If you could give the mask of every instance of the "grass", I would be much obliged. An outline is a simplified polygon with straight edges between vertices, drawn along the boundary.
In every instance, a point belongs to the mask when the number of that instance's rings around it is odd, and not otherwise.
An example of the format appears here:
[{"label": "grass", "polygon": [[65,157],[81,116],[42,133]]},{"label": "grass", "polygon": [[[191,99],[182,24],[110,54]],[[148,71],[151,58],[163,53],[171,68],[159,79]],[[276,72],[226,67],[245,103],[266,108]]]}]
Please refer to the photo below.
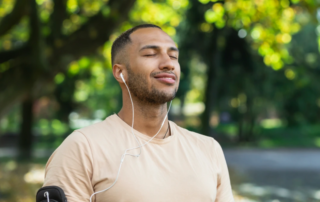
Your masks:
[{"label": "grass", "polygon": [[34,173],[36,169],[40,170],[40,179],[41,177],[41,168],[44,168],[44,164],[26,163],[21,164],[17,164],[14,160],[2,159],[1,158],[0,165],[0,202],[34,202],[36,193],[38,189],[42,186],[42,181],[34,180]]}]

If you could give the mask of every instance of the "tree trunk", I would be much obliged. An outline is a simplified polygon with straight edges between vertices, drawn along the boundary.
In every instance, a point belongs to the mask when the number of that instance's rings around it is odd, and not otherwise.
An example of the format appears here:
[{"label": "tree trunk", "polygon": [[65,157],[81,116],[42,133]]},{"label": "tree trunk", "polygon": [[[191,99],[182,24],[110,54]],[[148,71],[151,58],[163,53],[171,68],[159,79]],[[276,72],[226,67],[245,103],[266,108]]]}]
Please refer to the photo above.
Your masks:
[{"label": "tree trunk", "polygon": [[208,72],[207,76],[208,75],[206,86],[204,103],[205,105],[205,109],[202,115],[202,134],[210,136],[210,119],[211,113],[213,106],[213,100],[214,98],[213,93],[214,95],[213,91],[215,76],[215,65],[214,67],[213,62],[211,62],[211,64],[207,66],[209,68]]},{"label": "tree trunk", "polygon": [[21,161],[29,160],[31,159],[32,149],[33,135],[32,135],[33,115],[33,100],[29,95],[22,103],[22,117],[19,137],[18,148],[18,159]]},{"label": "tree trunk", "polygon": [[220,58],[221,56],[220,51],[218,45],[219,34],[221,33],[221,30],[215,28],[213,32],[213,35],[207,51],[210,56],[204,57],[210,59],[206,62],[208,66],[207,75],[208,75],[206,85],[205,95],[204,102],[205,106],[205,110],[202,115],[202,134],[210,136],[212,136],[211,132],[210,121],[211,114],[213,110],[215,107],[218,88],[219,82],[220,82],[218,77],[220,65]]}]

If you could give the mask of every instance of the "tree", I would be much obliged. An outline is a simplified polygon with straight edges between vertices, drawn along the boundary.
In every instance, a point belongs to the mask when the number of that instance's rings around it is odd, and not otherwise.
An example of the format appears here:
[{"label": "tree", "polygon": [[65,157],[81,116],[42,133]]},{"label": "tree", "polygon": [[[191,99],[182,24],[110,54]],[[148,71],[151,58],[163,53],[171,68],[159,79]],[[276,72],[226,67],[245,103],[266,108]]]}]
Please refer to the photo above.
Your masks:
[{"label": "tree", "polygon": [[[255,120],[259,110],[256,109],[254,102],[255,97],[259,97],[263,91],[265,99],[271,99],[276,93],[282,93],[274,89],[270,92],[269,88],[277,83],[280,77],[285,84],[287,77],[277,75],[280,73],[293,71],[292,66],[295,60],[290,53],[289,46],[292,39],[292,35],[296,34],[307,22],[304,17],[315,13],[316,3],[313,1],[253,1],[240,1],[228,0],[226,1],[208,0],[191,1],[192,6],[188,12],[182,31],[187,37],[181,41],[180,46],[195,50],[191,54],[198,55],[207,66],[205,95],[203,101],[206,107],[202,117],[202,129],[204,134],[210,134],[210,128],[209,121],[213,111],[218,111],[225,108],[223,103],[231,103],[235,109],[230,112],[239,123],[238,130],[239,140],[247,140],[249,136],[247,137],[243,136],[244,133],[250,134]],[[279,73],[273,74],[268,70],[259,68],[265,65],[270,66]],[[258,81],[262,84],[259,86],[255,85]],[[248,128],[243,132],[243,127]],[[262,58],[256,55],[257,52]],[[241,99],[246,102],[242,103]]]},{"label": "tree", "polygon": [[[0,52],[0,103],[0,117],[5,115],[14,104],[22,103],[19,148],[21,157],[30,157],[32,145],[33,103],[41,96],[46,95],[53,96],[60,104],[60,118],[65,121],[67,115],[77,106],[73,104],[74,94],[77,90],[75,86],[79,79],[89,78],[93,73],[86,66],[109,62],[111,43],[120,32],[136,24],[147,23],[155,23],[163,27],[169,34],[174,35],[175,31],[174,27],[179,24],[181,11],[189,5],[187,0],[160,2],[153,2],[149,0],[130,0],[95,0],[91,1],[79,0],[15,0],[8,0],[0,5],[0,44],[3,48]],[[80,74],[78,69],[83,67],[87,69]],[[109,69],[111,65],[106,65]],[[90,58],[94,58],[93,62]]]},{"label": "tree", "polygon": [[[134,0],[124,1],[110,1],[101,5],[106,8],[110,9],[110,13],[105,13],[101,10],[87,17],[86,22],[81,24],[80,28],[68,35],[63,33],[63,23],[70,15],[67,11],[67,1],[63,0],[55,0],[50,18],[47,23],[41,22],[39,7],[35,0],[22,1],[18,0],[15,4],[14,9],[3,18],[0,25],[0,36],[4,35],[24,17],[28,18],[29,37],[26,42],[20,44],[12,47],[11,49],[0,52],[2,66],[9,66],[6,70],[1,72],[0,78],[1,92],[1,115],[13,104],[22,100],[22,118],[21,137],[19,141],[20,157],[30,157],[32,134],[31,130],[32,124],[32,108],[35,97],[51,88],[53,84],[53,79],[58,72],[66,72],[68,64],[72,61],[80,58],[85,55],[92,54],[102,45],[127,17],[128,13],[135,2]],[[43,26],[53,31],[48,34],[43,34]]]}]

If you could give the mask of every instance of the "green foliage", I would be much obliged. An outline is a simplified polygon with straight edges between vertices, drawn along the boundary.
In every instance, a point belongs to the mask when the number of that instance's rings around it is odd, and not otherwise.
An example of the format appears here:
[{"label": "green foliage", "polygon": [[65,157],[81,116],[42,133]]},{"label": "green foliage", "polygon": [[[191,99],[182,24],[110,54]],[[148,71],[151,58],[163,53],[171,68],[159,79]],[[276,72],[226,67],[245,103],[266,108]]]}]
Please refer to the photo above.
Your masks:
[{"label": "green foliage", "polygon": [[[31,47],[40,47],[39,50],[33,49],[28,56],[31,62],[24,63],[23,59],[13,59],[0,64],[0,75],[12,75],[6,77],[16,81],[18,86],[3,92],[5,98],[15,91],[17,97],[12,103],[22,102],[24,93],[35,95],[35,121],[33,129],[36,134],[63,136],[76,126],[74,120],[90,123],[95,120],[100,120],[121,109],[121,91],[112,74],[111,59],[111,45],[119,34],[137,24],[148,23],[157,24],[178,42],[180,51],[181,81],[175,104],[179,112],[178,119],[186,112],[185,125],[199,131],[203,120],[198,119],[199,113],[209,111],[211,127],[216,127],[221,114],[228,112],[233,122],[240,122],[231,130],[237,134],[242,126],[244,133],[252,132],[251,125],[258,125],[262,122],[261,118],[272,119],[270,111],[275,111],[276,120],[291,126],[307,123],[314,123],[319,120],[318,116],[320,99],[317,84],[319,76],[319,34],[315,35],[315,30],[320,30],[314,23],[317,5],[315,1],[259,0],[252,1],[240,0],[219,1],[215,0],[139,0],[124,13],[105,0],[67,0],[65,11],[58,14],[53,0],[36,0],[40,31],[39,41]],[[31,27],[30,15],[24,14],[19,22],[0,38],[1,51],[13,51],[27,44],[31,39],[31,32],[36,33]],[[19,112],[17,104],[5,108],[15,107],[1,120],[1,130],[18,132],[19,122],[14,124],[12,122]],[[13,11],[15,0],[3,0],[0,4],[0,20]],[[86,37],[71,46],[65,47],[71,40],[77,40],[76,34],[85,30]],[[105,19],[120,22],[109,31]],[[98,27],[89,21],[98,16],[103,16]],[[61,30],[53,28],[60,22],[53,22],[61,16]],[[98,42],[102,27],[105,37]],[[17,91],[29,85],[33,87],[21,91]],[[90,44],[99,45],[89,49]],[[264,65],[272,67],[276,72]],[[22,77],[16,75],[28,75]]]},{"label": "green foliage", "polygon": [[[252,41],[252,46],[259,51],[260,55],[264,56],[264,63],[276,70],[282,69],[285,64],[291,64],[293,61],[288,52],[288,48],[287,44],[291,41],[292,35],[298,32],[305,23],[310,20],[308,6],[313,6],[315,5],[314,1],[306,1],[307,6],[300,6],[299,1],[293,1],[296,5],[290,5],[289,0],[284,0],[280,1],[276,0],[259,0],[255,1],[239,0],[227,0],[222,3],[214,3],[212,7],[205,12],[205,21],[208,23],[214,23],[219,28],[223,28],[227,24],[237,30],[243,29],[244,32],[250,34],[246,37]],[[205,4],[211,2],[201,0],[200,2]],[[203,31],[207,31],[209,29],[203,26]]]},{"label": "green foliage", "polygon": [[[181,69],[191,83],[186,93],[185,104],[192,103],[205,103],[205,108],[201,122],[193,121],[199,129],[209,123],[210,131],[201,131],[205,134],[223,133],[221,129],[231,123],[231,128],[224,128],[233,134],[229,137],[241,141],[252,141],[260,136],[260,127],[270,128],[283,127],[297,127],[303,125],[316,123],[320,120],[319,96],[320,92],[317,84],[319,79],[319,54],[315,24],[314,3],[308,2],[297,2],[290,4],[286,1],[214,1],[191,1],[192,6],[189,10],[178,34],[185,37],[180,37],[179,48],[188,50],[182,54],[184,66],[188,66],[188,70]],[[200,75],[201,80],[197,79],[199,75],[195,73],[193,69],[200,69],[203,63],[206,67],[205,72]],[[201,88],[193,83],[200,84],[205,88]],[[266,65],[274,67],[268,69]],[[197,62],[193,62],[197,57]]]},{"label": "green foliage", "polygon": [[[111,69],[111,47],[113,42],[119,34],[135,25],[145,23],[152,23],[161,26],[170,36],[174,37],[176,33],[176,28],[183,19],[183,15],[189,5],[189,0],[169,0],[163,1],[141,0],[137,0],[133,7],[129,10],[127,19],[117,25],[120,28],[114,30],[110,35],[108,39],[101,43],[97,50],[78,57],[74,57],[70,54],[61,59],[59,66],[49,66],[51,78],[46,80],[53,83],[49,85],[43,85],[40,93],[31,93],[36,95],[36,104],[39,109],[35,111],[35,117],[34,130],[35,134],[50,135],[54,134],[58,136],[69,132],[69,128],[72,124],[69,116],[73,111],[79,115],[78,120],[87,119],[85,120],[101,119],[110,114],[117,112],[121,107],[121,93],[120,88],[113,77]],[[59,5],[55,6],[53,0],[36,0],[36,4],[38,12],[40,24],[40,38],[45,39],[42,51],[45,55],[44,60],[49,60],[55,53],[55,49],[63,47],[67,43],[66,39],[85,27],[85,24],[93,17],[97,16],[101,12],[104,18],[110,17],[115,20],[119,19],[127,13],[121,13],[116,9],[112,9],[109,1],[103,0],[94,0],[90,1],[82,0],[70,0],[66,1],[65,10]],[[23,16],[22,20],[18,23],[4,36],[0,38],[0,46],[3,51],[15,50],[25,44],[30,38],[30,20],[29,16]],[[0,3],[0,19],[12,11],[15,1],[9,0],[5,0]],[[18,111],[10,111],[1,123],[3,131],[9,132],[13,126],[6,124],[9,117],[17,116]],[[0,72],[9,73],[9,69],[14,65],[10,62],[0,64]],[[98,37],[99,33],[88,25],[89,38],[93,40]],[[79,41],[79,47],[74,47],[73,51],[88,48],[81,46],[82,41]],[[61,31],[54,22],[60,20],[61,17]],[[104,115],[96,117],[97,111],[102,111]],[[34,74],[42,74],[37,70],[33,69]],[[18,121],[14,127],[16,129],[20,126]],[[104,27],[109,27],[105,24],[100,25]],[[65,62],[65,58],[70,62]],[[58,17],[55,13],[59,13]],[[53,108],[49,110],[48,107]]]}]

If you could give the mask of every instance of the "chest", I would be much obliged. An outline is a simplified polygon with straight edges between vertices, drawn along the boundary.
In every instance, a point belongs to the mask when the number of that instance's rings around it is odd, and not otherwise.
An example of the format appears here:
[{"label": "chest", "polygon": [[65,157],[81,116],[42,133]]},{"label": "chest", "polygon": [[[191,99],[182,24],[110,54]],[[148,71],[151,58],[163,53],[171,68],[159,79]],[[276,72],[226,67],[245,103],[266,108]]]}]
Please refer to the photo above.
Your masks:
[{"label": "chest", "polygon": [[[212,160],[202,153],[200,149],[194,148],[187,149],[179,148],[170,149],[159,146],[143,148],[142,152],[140,157],[126,156],[121,168],[118,180],[114,186],[108,191],[99,194],[95,197],[97,202],[107,202],[111,201],[118,202],[137,201],[142,202],[159,201],[175,202],[214,201],[216,193],[217,179],[217,172]],[[95,191],[100,191],[111,185],[115,181],[119,166],[120,161],[111,163],[106,158],[104,162],[100,162],[101,166],[106,168],[112,165],[110,172],[106,169],[102,173],[100,170],[98,175],[94,174],[96,184],[94,186]]]}]

